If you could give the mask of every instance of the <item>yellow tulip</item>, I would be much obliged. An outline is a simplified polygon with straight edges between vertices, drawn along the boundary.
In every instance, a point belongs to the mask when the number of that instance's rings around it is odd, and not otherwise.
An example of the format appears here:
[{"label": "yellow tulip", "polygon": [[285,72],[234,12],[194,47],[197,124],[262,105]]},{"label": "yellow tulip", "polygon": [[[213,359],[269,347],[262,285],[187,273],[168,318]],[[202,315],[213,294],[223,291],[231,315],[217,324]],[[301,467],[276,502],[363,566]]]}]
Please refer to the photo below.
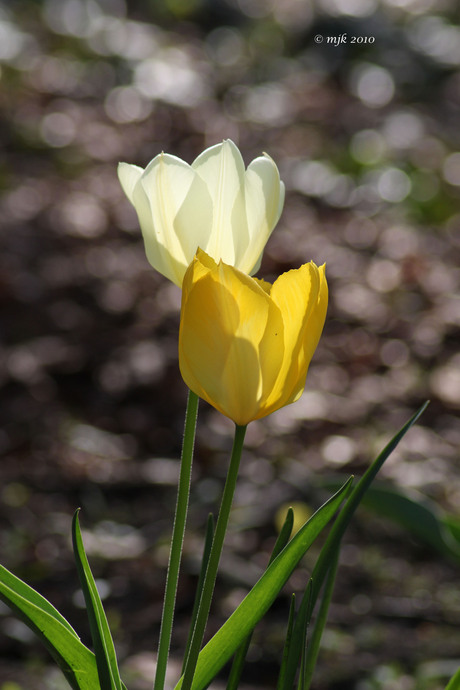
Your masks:
[{"label": "yellow tulip", "polygon": [[183,379],[191,390],[239,425],[245,425],[297,400],[303,392],[308,368],[322,332],[327,308],[328,292],[324,266],[318,267],[312,262],[282,274],[273,284],[252,278],[241,271],[222,262],[217,263],[203,251],[199,250],[184,276],[179,337],[179,363]]},{"label": "yellow tulip", "polygon": [[241,154],[233,141],[227,140],[202,152],[191,165],[174,156],[162,153],[155,157],[145,169],[125,163],[119,163],[118,176],[123,189],[136,210],[143,235],[147,257],[152,266],[180,287],[186,270],[199,246],[217,261],[222,260],[249,274],[258,269],[265,245],[280,216],[284,202],[284,185],[280,180],[278,169],[273,160],[266,154],[253,160],[246,170]]}]

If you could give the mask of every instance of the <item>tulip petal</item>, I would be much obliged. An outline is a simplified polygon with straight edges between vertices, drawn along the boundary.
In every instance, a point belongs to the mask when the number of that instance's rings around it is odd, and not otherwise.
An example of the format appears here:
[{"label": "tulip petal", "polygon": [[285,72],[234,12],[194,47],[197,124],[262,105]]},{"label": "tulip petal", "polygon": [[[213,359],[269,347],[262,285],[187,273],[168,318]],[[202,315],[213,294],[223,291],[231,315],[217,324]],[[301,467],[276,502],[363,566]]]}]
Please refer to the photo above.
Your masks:
[{"label": "tulip petal", "polygon": [[175,156],[162,153],[155,157],[144,170],[136,166],[121,162],[118,173],[121,185],[137,212],[144,239],[147,257],[153,267],[180,286],[187,267],[199,246],[217,261],[222,260],[248,274],[255,273],[260,264],[265,244],[279,217],[284,201],[284,185],[280,182],[278,170],[274,162],[265,154],[252,162],[246,172],[241,153],[230,139],[207,149],[197,157],[191,166]]},{"label": "tulip petal", "polygon": [[284,357],[276,384],[266,402],[266,414],[297,399],[303,390],[309,364],[318,343],[325,317],[327,300],[323,298],[320,309],[318,303],[320,293],[321,275],[316,265],[311,262],[295,270],[289,271],[278,278],[273,285],[270,295],[281,311],[284,325],[285,340]]},{"label": "tulip petal", "polygon": [[274,226],[278,223],[280,217],[284,206],[285,198],[285,185],[280,179],[279,199],[277,215],[275,221]]},{"label": "tulip petal", "polygon": [[235,256],[235,242],[242,242],[245,247],[248,242],[248,232],[243,200],[243,191],[245,168],[241,154],[235,144],[230,139],[219,144],[208,148],[193,162],[192,167],[206,184],[213,202],[213,210],[212,227],[207,245],[202,245],[210,255],[217,260],[221,259],[227,263],[234,265],[236,263]]},{"label": "tulip petal", "polygon": [[251,273],[257,270],[266,243],[279,218],[284,202],[284,186],[280,181],[278,169],[272,159],[265,154],[251,162],[245,174],[245,209],[250,237],[246,246],[238,246],[236,250],[236,260],[241,269]]},{"label": "tulip petal", "polygon": [[325,274],[325,263],[318,268],[319,282],[319,291],[317,301],[309,316],[307,325],[305,331],[303,345],[303,356],[307,364],[307,367],[313,356],[319,342],[323,329],[325,321],[328,303],[328,287]]},{"label": "tulip petal", "polygon": [[187,270],[183,282],[181,316],[179,339],[179,362],[183,379],[192,390],[238,424],[243,425],[262,417],[298,399],[303,391],[308,368],[321,334],[327,309],[327,286],[324,266],[318,267],[312,262],[282,275],[273,285],[262,280],[251,278],[237,269],[222,262],[217,263],[203,251],[198,250],[196,257]]},{"label": "tulip petal", "polygon": [[[281,182],[278,169],[275,163],[268,155],[264,154],[251,162],[247,169],[245,182],[246,188],[246,202],[248,217],[251,225],[257,226],[261,223],[265,222],[271,231],[279,218],[284,200],[284,184]],[[251,195],[254,191],[254,197]]]},{"label": "tulip petal", "polygon": [[[280,313],[263,288],[255,281],[236,269],[221,263],[213,269],[211,262],[205,267],[197,257],[187,271],[183,284],[183,296],[179,343],[179,362],[183,378],[191,389],[237,423],[246,424],[258,415],[260,403],[275,382],[282,359],[283,326]],[[262,374],[260,364],[262,358],[268,364]]]},{"label": "tulip petal", "polygon": [[139,193],[137,197],[140,207],[138,211],[140,223],[145,237],[147,255],[153,266],[181,287],[185,269],[191,261],[200,243],[205,244],[207,240],[206,228],[209,227],[211,212],[211,200],[205,186],[189,165],[177,157],[166,154],[160,154],[149,164],[141,178],[141,183],[148,205]]},{"label": "tulip petal", "polygon": [[118,177],[123,190],[130,202],[134,205],[133,196],[135,186],[139,180],[144,170],[138,166],[122,162],[118,166]]}]

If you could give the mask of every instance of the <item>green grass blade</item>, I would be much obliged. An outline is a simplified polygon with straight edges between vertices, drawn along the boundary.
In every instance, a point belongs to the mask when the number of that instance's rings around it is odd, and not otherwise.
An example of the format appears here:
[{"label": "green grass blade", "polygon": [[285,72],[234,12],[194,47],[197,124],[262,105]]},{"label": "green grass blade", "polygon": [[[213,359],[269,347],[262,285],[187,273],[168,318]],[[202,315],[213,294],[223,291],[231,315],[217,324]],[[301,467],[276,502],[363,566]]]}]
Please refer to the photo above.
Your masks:
[{"label": "green grass blade", "polygon": [[332,558],[355,511],[375,477],[387,459],[408,431],[416,422],[429,404],[428,400],[395,435],[378,456],[354,488],[334,524],[318,559],[312,575],[313,584],[312,599],[312,607],[314,607],[317,597]]},{"label": "green grass blade", "polygon": [[459,690],[460,688],[460,668],[454,675],[449,682],[445,689],[446,690]]},{"label": "green grass blade", "polygon": [[79,509],[74,514],[72,526],[72,536],[75,556],[79,578],[85,599],[99,677],[100,690],[123,690],[123,685],[119,673],[115,650],[109,627],[98,591],[84,549],[78,517]]},{"label": "green grass blade", "polygon": [[[277,595],[288,579],[298,563],[319,534],[332,518],[350,489],[352,477],[339,491],[326,502],[308,521],[299,531],[268,568],[235,611],[208,643],[200,653],[191,690],[204,690],[223,666],[231,657],[243,641],[271,606]],[[182,687],[182,678],[176,686],[176,690]]]},{"label": "green grass blade", "polygon": [[402,527],[418,539],[444,555],[460,561],[460,545],[446,525],[446,515],[437,504],[414,490],[403,489],[399,487],[380,484],[370,487],[361,504],[378,514],[391,520]]},{"label": "green grass blade", "polygon": [[[0,565],[0,580],[1,586],[13,590],[24,599],[50,615],[63,625],[72,634],[79,640],[80,638],[68,621],[59,613],[51,603],[36,591],[5,568]],[[5,600],[7,604],[9,602]]]},{"label": "green grass blade", "polygon": [[421,407],[391,440],[385,447],[365,473],[353,490],[334,523],[314,568],[312,576],[312,591],[307,602],[305,595],[301,603],[298,616],[295,625],[290,653],[289,668],[287,687],[293,687],[295,672],[301,652],[302,614],[307,610],[307,620],[310,620],[314,607],[335,553],[339,549],[341,540],[346,529],[365,493],[385,461],[397,446],[404,436],[416,422],[429,404],[428,400]]},{"label": "green grass blade", "polygon": [[[340,548],[338,548],[331,563],[326,578],[324,590],[310,640],[308,646],[304,646],[305,654],[304,665],[302,677],[301,690],[309,690],[318,657],[322,635],[326,624],[329,608],[332,597],[339,562]],[[307,621],[305,621],[305,629],[307,626]]]},{"label": "green grass blade", "polygon": [[[296,598],[294,593],[291,598],[291,602],[289,614],[287,630],[279,676],[277,686],[277,690],[285,690],[286,668],[289,656],[290,647],[294,625],[295,617],[295,604]],[[310,586],[311,580],[310,583],[306,586]]]},{"label": "green grass blade", "polygon": [[[458,562],[460,558],[460,530],[455,523],[456,518],[444,512],[439,505],[416,490],[392,485],[376,480],[373,485],[369,487],[361,502],[362,506],[375,513],[393,522],[442,555]],[[341,485],[340,478],[320,479],[320,486],[334,491]]]},{"label": "green grass blade", "polygon": [[[237,651],[231,668],[227,685],[227,690],[237,690],[240,680],[243,668],[252,637],[252,631],[240,646]],[[292,507],[289,507],[283,524],[273,549],[268,565],[269,566],[287,544],[290,538],[292,531],[294,519],[294,513]]]},{"label": "green grass blade", "polygon": [[293,507],[289,507],[283,524],[275,544],[269,561],[269,566],[273,561],[281,552],[287,544],[291,536],[294,522],[294,512],[292,508]]},{"label": "green grass blade", "polygon": [[302,637],[302,648],[300,669],[297,690],[305,690],[306,670],[306,650],[307,642],[308,622],[306,618],[303,620]]},{"label": "green grass blade", "polygon": [[242,672],[251,641],[252,637],[252,633],[251,632],[239,647],[233,660],[227,684],[226,690],[237,690],[239,686]]},{"label": "green grass blade", "polygon": [[70,625],[48,601],[29,586],[0,565],[0,597],[37,636],[46,647],[58,666],[64,674],[70,686],[75,690],[99,690],[99,683],[95,655],[79,640],[78,636]]}]

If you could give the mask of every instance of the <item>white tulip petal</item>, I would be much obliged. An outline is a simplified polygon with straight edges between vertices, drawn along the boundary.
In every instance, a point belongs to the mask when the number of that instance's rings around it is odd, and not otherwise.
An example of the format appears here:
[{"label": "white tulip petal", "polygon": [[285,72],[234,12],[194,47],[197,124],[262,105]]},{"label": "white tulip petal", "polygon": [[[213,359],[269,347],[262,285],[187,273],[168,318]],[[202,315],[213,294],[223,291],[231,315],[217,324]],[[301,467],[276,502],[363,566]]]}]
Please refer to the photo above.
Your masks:
[{"label": "white tulip petal", "polygon": [[174,228],[186,259],[186,268],[193,259],[198,248],[208,247],[211,232],[213,215],[213,203],[207,187],[202,179],[195,175],[188,194],[180,208],[175,219]]},{"label": "white tulip petal", "polygon": [[243,182],[245,170],[244,162],[240,152],[236,145],[232,141],[228,139],[219,144],[210,147],[204,151],[196,158],[191,167],[205,180],[211,190],[217,187],[222,181],[222,174],[224,171],[226,176],[225,181],[229,186],[233,185],[235,193]]},{"label": "white tulip petal", "polygon": [[247,222],[250,235],[248,243],[248,251],[241,269],[251,273],[256,270],[266,243],[278,219],[284,198],[284,188],[281,195],[279,175],[277,167],[269,157],[261,157],[254,160],[247,169],[245,177],[245,193]]},{"label": "white tulip petal", "polygon": [[[141,179],[141,185],[149,204],[149,215],[152,223],[147,224],[147,217],[140,218],[141,226],[145,233],[146,245],[154,255],[157,255],[162,266],[159,270],[170,278],[177,284],[181,284],[180,276],[188,264],[177,234],[177,215],[193,182],[194,174],[190,167],[178,158],[165,154],[161,154],[147,167]],[[146,233],[142,220],[149,229]]]},{"label": "white tulip petal", "polygon": [[212,216],[212,202],[205,184],[190,166],[177,157],[162,154],[149,165],[141,179],[141,184],[149,202],[151,216],[153,223],[153,233],[152,241],[159,245],[163,264],[168,264],[168,274],[175,273],[174,283],[180,285],[186,268],[192,260],[199,246],[207,246]]},{"label": "white tulip petal", "polygon": [[200,155],[191,166],[207,185],[214,206],[212,227],[208,244],[206,248],[207,253],[216,260],[222,259],[226,262],[231,264],[235,263],[235,252],[234,233],[239,233],[239,228],[232,225],[232,220],[235,216],[235,208],[243,209],[240,197],[243,189],[245,169],[243,159],[236,145],[229,139],[220,144],[209,148]]},{"label": "white tulip petal", "polygon": [[122,162],[118,166],[118,177],[123,190],[130,202],[134,205],[133,198],[134,188],[144,171],[138,166]]},{"label": "white tulip petal", "polygon": [[258,227],[261,222],[265,222],[269,228],[270,233],[279,217],[280,197],[280,180],[278,170],[272,159],[267,156],[263,156],[255,159],[248,167],[245,178],[246,194],[246,205],[248,216],[248,221],[250,226]]},{"label": "white tulip petal", "polygon": [[164,218],[174,218],[188,193],[193,181],[195,174],[189,165],[177,157],[162,153],[149,164],[142,175],[141,182],[144,189],[152,204]]},{"label": "white tulip petal", "polygon": [[142,184],[136,184],[133,198],[142,231],[147,259],[152,266],[159,272],[173,282],[179,284],[180,267],[174,257],[171,257],[165,247],[157,240],[150,203]]},{"label": "white tulip petal", "polygon": [[120,163],[118,173],[123,190],[136,209],[144,238],[147,256],[152,266],[178,285],[182,284],[183,276],[199,246],[217,261],[221,259],[247,273],[253,273],[259,266],[265,244],[279,217],[284,203],[284,185],[280,182],[278,170],[274,162],[265,154],[252,162],[246,172],[242,157],[236,145],[229,139],[207,149],[199,155],[191,166],[177,157],[162,153],[156,156],[144,170],[134,165]]},{"label": "white tulip petal", "polygon": [[[236,196],[230,221],[230,229],[233,245],[233,253],[232,257],[234,265],[238,267],[244,272],[249,274],[252,266],[248,260],[248,250],[251,239],[251,231],[248,225],[245,203],[244,188],[242,188]],[[223,260],[227,262],[224,256]]]},{"label": "white tulip petal", "polygon": [[285,199],[285,187],[284,183],[280,180],[279,197],[279,201],[278,210],[275,222],[274,226],[275,225],[276,225],[282,213],[284,205]]},{"label": "white tulip petal", "polygon": [[251,270],[249,271],[249,275],[253,276],[259,271],[263,256],[263,250],[262,250],[255,264]]}]

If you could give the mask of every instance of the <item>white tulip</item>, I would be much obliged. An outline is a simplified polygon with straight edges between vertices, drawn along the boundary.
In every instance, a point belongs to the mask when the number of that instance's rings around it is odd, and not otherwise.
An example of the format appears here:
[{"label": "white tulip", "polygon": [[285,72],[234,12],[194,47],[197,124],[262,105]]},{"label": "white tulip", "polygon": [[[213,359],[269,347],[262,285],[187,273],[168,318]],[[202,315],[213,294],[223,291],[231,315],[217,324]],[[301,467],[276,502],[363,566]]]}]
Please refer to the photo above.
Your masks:
[{"label": "white tulip", "polygon": [[136,209],[144,240],[147,258],[153,267],[181,288],[186,269],[193,259],[199,247],[216,261],[221,260],[248,274],[254,273],[259,267],[265,245],[280,216],[284,202],[284,185],[280,180],[279,172],[273,160],[265,154],[252,161],[246,170],[240,151],[230,139],[204,150],[190,166],[178,157],[163,153],[156,156],[144,170],[136,165],[120,163],[118,169],[119,180],[126,195]]}]

